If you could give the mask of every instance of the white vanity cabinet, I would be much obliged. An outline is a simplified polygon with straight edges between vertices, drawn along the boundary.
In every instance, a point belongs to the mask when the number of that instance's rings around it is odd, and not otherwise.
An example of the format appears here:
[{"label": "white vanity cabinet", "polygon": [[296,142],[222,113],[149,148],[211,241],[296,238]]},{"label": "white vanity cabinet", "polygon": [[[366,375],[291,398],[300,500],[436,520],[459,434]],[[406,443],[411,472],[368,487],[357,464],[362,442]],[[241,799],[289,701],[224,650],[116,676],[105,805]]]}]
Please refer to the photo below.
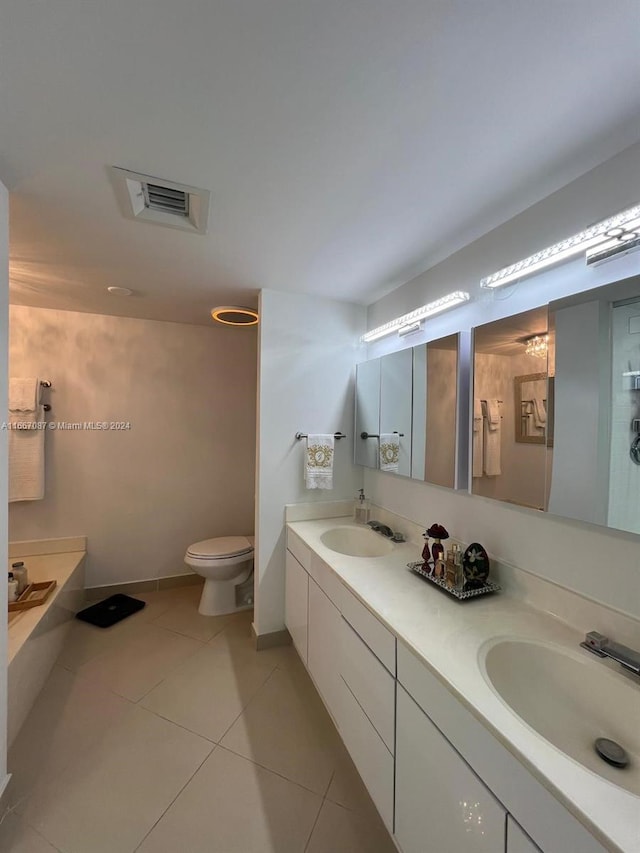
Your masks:
[{"label": "white vanity cabinet", "polygon": [[509,814],[507,817],[507,832],[506,853],[543,853],[540,849],[529,837]]},{"label": "white vanity cabinet", "polygon": [[308,622],[308,596],[309,578],[307,572],[288,549],[286,553],[285,576],[285,624],[291,636],[294,645],[305,665],[307,664]]},{"label": "white vanity cabinet", "polygon": [[404,689],[398,684],[397,706],[395,835],[404,853],[502,853],[505,848],[505,831],[506,811]]},{"label": "white vanity cabinet", "polygon": [[342,618],[338,609],[313,579],[309,577],[308,653],[308,670],[335,723],[339,726],[339,705],[342,699],[342,686],[339,667]]}]

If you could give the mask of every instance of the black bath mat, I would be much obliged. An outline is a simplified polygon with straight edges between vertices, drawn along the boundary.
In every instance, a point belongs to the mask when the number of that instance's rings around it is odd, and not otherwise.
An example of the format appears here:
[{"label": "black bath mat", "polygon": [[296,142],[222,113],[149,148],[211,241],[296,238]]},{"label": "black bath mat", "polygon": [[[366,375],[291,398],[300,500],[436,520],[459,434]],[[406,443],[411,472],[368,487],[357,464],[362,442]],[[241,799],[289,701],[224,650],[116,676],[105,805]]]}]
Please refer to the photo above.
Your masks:
[{"label": "black bath mat", "polygon": [[137,612],[145,607],[145,602],[123,594],[116,594],[77,613],[76,618],[102,628],[106,628]]}]

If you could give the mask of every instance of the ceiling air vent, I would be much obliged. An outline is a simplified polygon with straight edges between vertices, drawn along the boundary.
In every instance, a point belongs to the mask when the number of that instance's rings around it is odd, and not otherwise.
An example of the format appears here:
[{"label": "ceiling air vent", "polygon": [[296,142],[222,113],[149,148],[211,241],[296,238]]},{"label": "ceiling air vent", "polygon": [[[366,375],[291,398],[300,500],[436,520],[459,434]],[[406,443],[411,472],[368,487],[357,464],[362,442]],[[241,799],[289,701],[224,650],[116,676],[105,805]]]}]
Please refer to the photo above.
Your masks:
[{"label": "ceiling air vent", "polygon": [[112,167],[111,170],[118,199],[123,213],[126,217],[202,234],[206,233],[209,209],[209,191],[142,174],[135,173],[118,167]]}]

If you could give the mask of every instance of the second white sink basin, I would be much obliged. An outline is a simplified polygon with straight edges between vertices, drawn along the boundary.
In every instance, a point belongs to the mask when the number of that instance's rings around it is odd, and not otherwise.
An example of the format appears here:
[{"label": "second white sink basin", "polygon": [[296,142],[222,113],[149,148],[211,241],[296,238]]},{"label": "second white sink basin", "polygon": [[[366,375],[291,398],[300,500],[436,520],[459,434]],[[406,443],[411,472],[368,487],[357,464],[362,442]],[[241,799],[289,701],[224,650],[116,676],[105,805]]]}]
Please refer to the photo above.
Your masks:
[{"label": "second white sink basin", "polygon": [[[588,652],[573,652],[560,646],[510,638],[503,638],[486,643],[480,651],[480,664],[484,677],[503,702],[525,723],[559,750],[596,774],[640,797],[640,683],[633,683],[632,677],[613,671],[599,659],[591,658]],[[623,769],[610,766],[595,752],[594,743],[599,737],[613,740],[625,749],[630,759],[629,765]]]},{"label": "second white sink basin", "polygon": [[393,549],[393,544],[371,529],[348,526],[340,526],[330,529],[321,534],[320,540],[329,549],[344,555],[360,557],[379,557],[389,554]]}]

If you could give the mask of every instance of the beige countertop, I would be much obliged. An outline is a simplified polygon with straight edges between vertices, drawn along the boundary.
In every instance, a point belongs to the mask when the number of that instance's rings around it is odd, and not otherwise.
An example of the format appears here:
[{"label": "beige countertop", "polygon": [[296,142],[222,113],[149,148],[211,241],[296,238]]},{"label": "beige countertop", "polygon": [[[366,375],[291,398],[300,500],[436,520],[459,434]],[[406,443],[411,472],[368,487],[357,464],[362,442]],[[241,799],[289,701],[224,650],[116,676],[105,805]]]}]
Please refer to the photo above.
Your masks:
[{"label": "beige countertop", "polygon": [[9,612],[8,617],[9,628],[8,633],[8,663],[10,664],[17,653],[31,635],[38,624],[54,606],[60,606],[59,597],[65,594],[65,585],[85,556],[85,550],[47,554],[39,554],[28,556],[12,556],[10,563],[21,559],[25,564],[30,582],[37,582],[56,580],[56,587],[44,604],[24,611]]},{"label": "beige countertop", "polygon": [[[485,680],[479,662],[481,647],[499,637],[523,639],[560,646],[570,654],[589,655],[578,646],[583,637],[575,630],[549,614],[505,594],[490,595],[465,603],[458,602],[410,571],[405,564],[420,557],[420,546],[413,543],[396,544],[391,554],[376,559],[345,556],[327,548],[320,539],[323,532],[337,526],[356,526],[351,518],[328,518],[293,522],[288,525],[335,573],[348,588],[413,652],[501,743],[505,746],[609,849],[633,853],[640,851],[640,798],[587,769],[561,752],[530,728],[505,705]],[[637,691],[638,717],[640,721],[640,687],[613,664],[593,659],[596,665],[608,668],[613,677],[624,679]]]}]

